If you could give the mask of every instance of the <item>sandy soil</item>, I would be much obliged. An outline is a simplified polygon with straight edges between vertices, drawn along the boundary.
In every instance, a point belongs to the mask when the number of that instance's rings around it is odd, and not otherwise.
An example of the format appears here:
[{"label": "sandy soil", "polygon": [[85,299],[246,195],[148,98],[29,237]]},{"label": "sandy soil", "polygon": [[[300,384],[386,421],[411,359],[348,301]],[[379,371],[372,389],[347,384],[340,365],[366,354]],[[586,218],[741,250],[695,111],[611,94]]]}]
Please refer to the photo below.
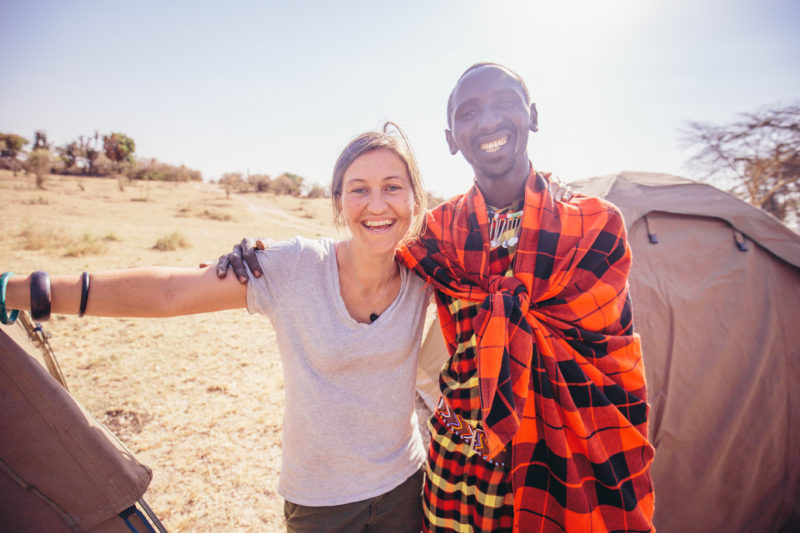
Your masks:
[{"label": "sandy soil", "polygon": [[[239,310],[161,320],[84,318],[57,315],[45,326],[73,396],[126,443],[155,474],[145,498],[170,531],[282,531],[282,498],[276,493],[283,405],[282,371],[274,343],[274,331],[266,318]],[[0,235],[1,270],[23,273],[38,269],[61,273],[155,265],[193,266],[215,259],[246,235],[272,237],[342,235],[332,226],[329,200],[253,194],[227,196],[216,184],[136,182],[109,179],[50,176],[43,191],[34,187],[34,178],[0,171],[0,193],[4,201],[4,230]],[[156,240],[178,230],[192,246],[166,253],[153,248]],[[80,255],[87,242],[100,243],[101,249]]]}]

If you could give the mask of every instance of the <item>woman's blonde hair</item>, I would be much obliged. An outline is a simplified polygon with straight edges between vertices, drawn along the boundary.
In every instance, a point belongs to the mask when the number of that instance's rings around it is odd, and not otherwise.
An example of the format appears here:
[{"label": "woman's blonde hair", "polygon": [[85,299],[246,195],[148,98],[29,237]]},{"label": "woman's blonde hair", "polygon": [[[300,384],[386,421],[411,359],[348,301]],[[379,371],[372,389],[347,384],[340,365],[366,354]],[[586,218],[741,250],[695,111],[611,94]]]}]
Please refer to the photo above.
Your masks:
[{"label": "woman's blonde hair", "polygon": [[421,233],[427,209],[427,196],[418,166],[407,138],[401,128],[393,122],[387,120],[381,131],[371,131],[360,134],[348,143],[340,154],[334,167],[331,185],[331,197],[333,205],[334,221],[339,225],[343,224],[343,220],[340,202],[342,194],[342,187],[345,173],[358,157],[368,152],[379,149],[386,149],[396,154],[405,164],[409,177],[416,210],[406,238],[415,238]]}]

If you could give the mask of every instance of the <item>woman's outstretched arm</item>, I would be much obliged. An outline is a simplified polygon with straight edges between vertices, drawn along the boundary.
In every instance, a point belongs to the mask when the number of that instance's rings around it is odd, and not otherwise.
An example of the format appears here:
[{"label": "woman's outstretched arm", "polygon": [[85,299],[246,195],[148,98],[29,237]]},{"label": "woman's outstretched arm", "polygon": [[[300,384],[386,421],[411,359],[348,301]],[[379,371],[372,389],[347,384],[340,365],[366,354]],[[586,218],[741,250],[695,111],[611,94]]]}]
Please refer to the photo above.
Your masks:
[{"label": "woman's outstretched arm", "polygon": [[[168,317],[246,307],[246,287],[233,277],[222,280],[218,279],[214,268],[191,268],[149,267],[91,273],[85,315],[116,317]],[[50,277],[52,314],[79,314],[82,289],[81,274],[75,275],[55,275]],[[9,278],[7,282],[5,306],[9,313],[11,309],[30,310],[30,276],[17,275]]]}]

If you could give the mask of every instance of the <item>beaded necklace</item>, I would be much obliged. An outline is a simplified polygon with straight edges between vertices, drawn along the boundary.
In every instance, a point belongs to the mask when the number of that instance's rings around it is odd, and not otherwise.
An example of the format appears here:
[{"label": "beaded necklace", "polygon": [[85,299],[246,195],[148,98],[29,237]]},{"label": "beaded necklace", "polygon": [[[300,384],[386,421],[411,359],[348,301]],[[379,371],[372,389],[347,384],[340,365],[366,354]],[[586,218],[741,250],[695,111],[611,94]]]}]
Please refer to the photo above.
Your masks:
[{"label": "beaded necklace", "polygon": [[518,235],[521,224],[523,211],[521,210],[509,212],[499,212],[490,208],[488,212],[489,222],[489,230],[490,244],[493,249],[501,246],[505,248],[513,247],[518,241]]}]

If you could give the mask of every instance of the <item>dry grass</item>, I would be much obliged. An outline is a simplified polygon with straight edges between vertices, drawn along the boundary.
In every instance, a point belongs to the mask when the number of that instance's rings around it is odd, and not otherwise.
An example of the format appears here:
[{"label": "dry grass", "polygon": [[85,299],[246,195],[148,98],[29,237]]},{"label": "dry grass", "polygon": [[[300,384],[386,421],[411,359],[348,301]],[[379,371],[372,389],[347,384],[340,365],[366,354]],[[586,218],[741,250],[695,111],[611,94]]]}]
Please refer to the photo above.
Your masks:
[{"label": "dry grass", "polygon": [[72,240],[67,246],[64,254],[69,257],[80,257],[90,255],[99,255],[105,253],[109,247],[106,240],[96,236],[89,232],[85,232],[79,239]]},{"label": "dry grass", "polygon": [[173,251],[189,247],[191,246],[185,236],[181,232],[176,230],[169,234],[158,239],[153,247],[155,249],[161,251]]},{"label": "dry grass", "polygon": [[[170,531],[282,531],[282,499],[276,494],[283,406],[283,380],[272,328],[267,318],[239,310],[167,319],[123,319],[56,316],[44,325],[73,395],[100,420],[108,424],[155,474],[145,498]],[[1,269],[22,274],[39,269],[59,274],[153,265],[193,266],[217,258],[246,236],[280,239],[300,234],[306,236],[335,235],[328,199],[303,200],[264,194],[233,195],[228,201],[218,185],[199,183],[130,183],[121,189],[117,180],[48,176],[46,190],[36,190],[34,179],[0,170],[0,188],[7,208],[3,215],[7,231],[0,235]],[[186,204],[232,212],[234,220],[224,222],[175,215]],[[167,228],[181,233],[192,247],[164,253],[152,248]],[[104,254],[68,255],[71,240],[81,241],[83,235],[105,235],[89,239],[107,244]],[[304,200],[302,214],[292,211]],[[147,198],[147,202],[132,202],[132,198]]]},{"label": "dry grass", "polygon": [[189,204],[180,206],[176,216],[191,217],[226,222],[233,221],[234,218],[229,209],[232,207],[233,202],[229,200],[221,202],[214,202],[210,204],[203,205]]},{"label": "dry grass", "polygon": [[[22,239],[22,247],[26,250],[38,250],[45,249],[57,246],[63,242],[63,236],[56,228],[49,226],[37,224],[33,224],[24,228],[19,234]],[[48,205],[46,204],[37,204],[39,205]]]},{"label": "dry grass", "polygon": [[[62,230],[48,225],[34,224],[26,227],[19,233],[22,248],[26,250],[63,250],[63,254],[68,257],[80,257],[88,255],[99,255],[105,253],[108,248],[108,242],[120,240],[112,232],[101,238],[89,232],[84,232],[79,238],[74,238]],[[50,205],[47,203],[27,204],[30,205]]]}]

